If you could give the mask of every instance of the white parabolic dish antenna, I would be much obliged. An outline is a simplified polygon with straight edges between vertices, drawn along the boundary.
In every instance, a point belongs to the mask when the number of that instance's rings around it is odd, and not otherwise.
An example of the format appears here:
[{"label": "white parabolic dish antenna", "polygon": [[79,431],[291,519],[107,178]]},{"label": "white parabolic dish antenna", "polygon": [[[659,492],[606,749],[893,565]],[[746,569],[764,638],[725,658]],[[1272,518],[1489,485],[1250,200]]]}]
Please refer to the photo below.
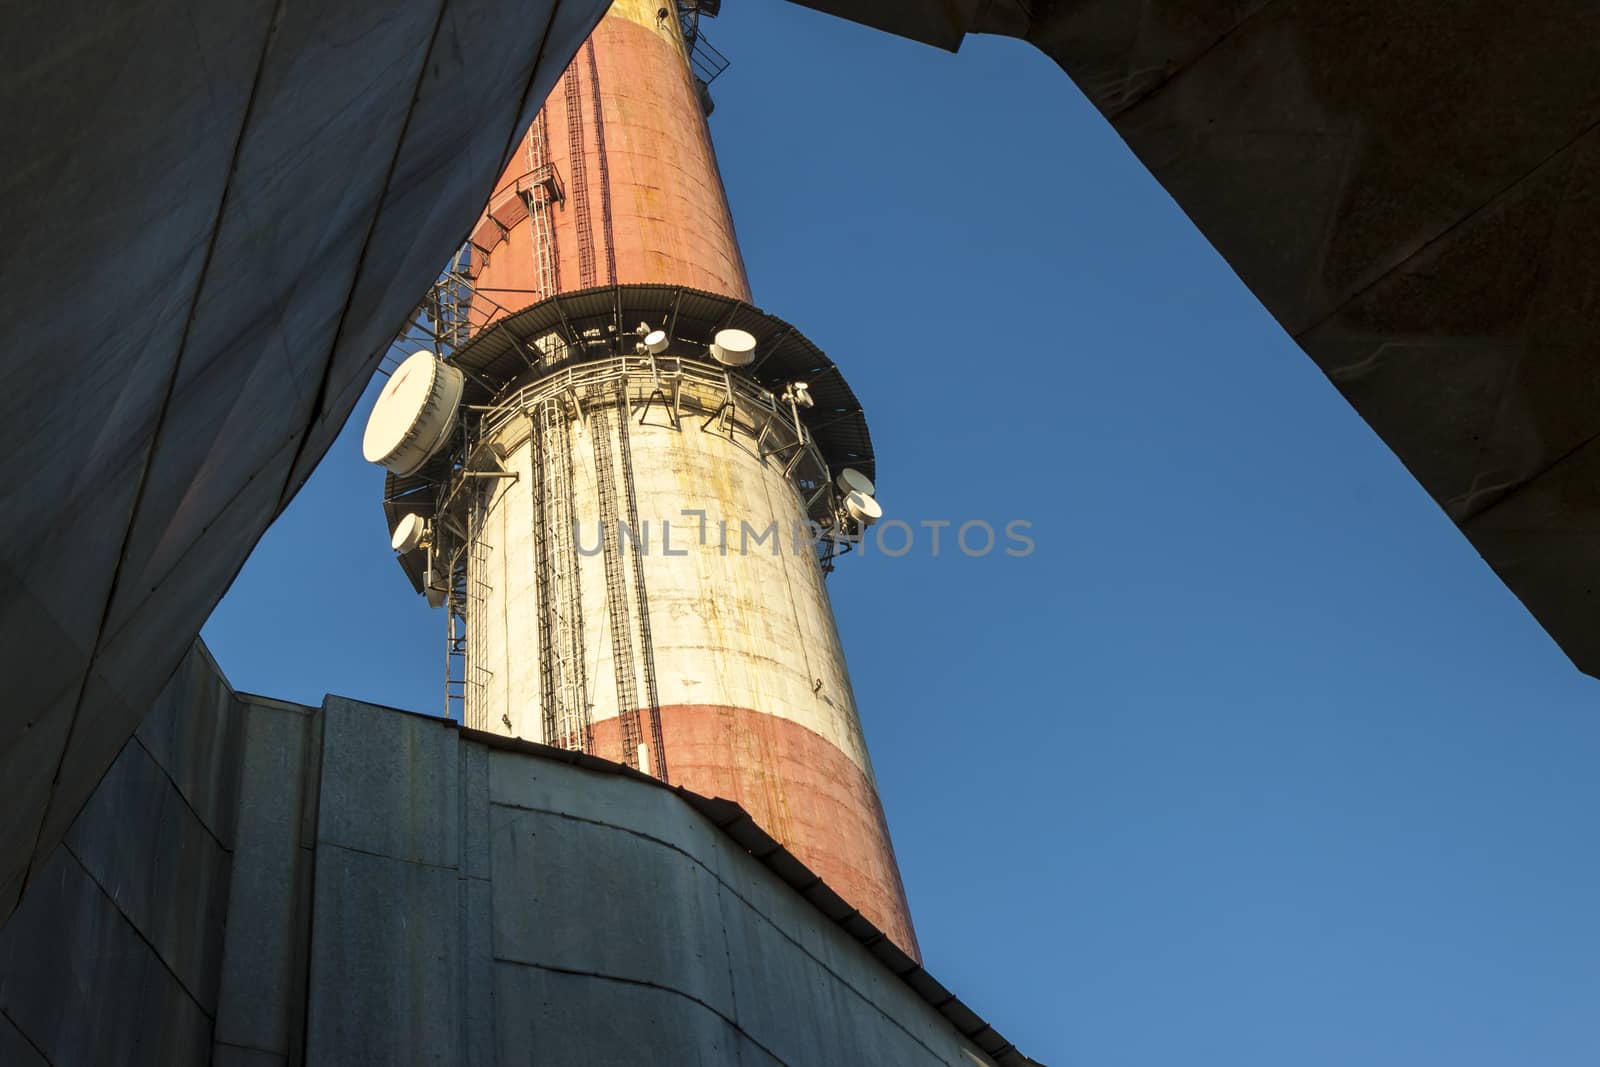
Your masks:
[{"label": "white parabolic dish antenna", "polygon": [[873,497],[859,491],[852,491],[845,497],[845,507],[851,516],[864,526],[870,525],[882,517],[883,513],[882,506]]},{"label": "white parabolic dish antenna", "polygon": [[427,523],[422,517],[414,513],[409,513],[401,518],[392,535],[391,544],[394,551],[404,554],[415,550],[421,543],[427,533]]},{"label": "white parabolic dish antenna", "polygon": [[846,494],[857,492],[870,497],[875,495],[875,487],[872,480],[856,469],[847,467],[840,470],[835,480],[840,489]]},{"label": "white parabolic dish antenna", "polygon": [[709,350],[714,359],[725,366],[734,367],[743,367],[753,362],[756,343],[754,336],[746,331],[738,329],[723,329],[716,333]]},{"label": "white parabolic dish antenna", "polygon": [[456,424],[465,379],[459,369],[439,361],[431,352],[419,351],[402,362],[394,371],[372,411],[363,436],[363,454],[365,459],[401,476],[413,474],[445,443]]}]

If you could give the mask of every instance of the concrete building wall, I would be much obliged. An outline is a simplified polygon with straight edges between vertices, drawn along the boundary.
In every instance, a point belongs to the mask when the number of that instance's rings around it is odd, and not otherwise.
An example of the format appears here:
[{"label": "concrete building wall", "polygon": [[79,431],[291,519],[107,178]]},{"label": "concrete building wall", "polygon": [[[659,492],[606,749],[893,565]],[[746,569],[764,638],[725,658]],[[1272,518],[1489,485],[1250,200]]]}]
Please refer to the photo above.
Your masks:
[{"label": "concrete building wall", "polygon": [[229,922],[220,980],[219,1006],[214,1029],[215,1062],[221,1067],[272,1067],[303,1062],[312,889],[321,770],[322,716],[317,709],[251,696],[246,705],[244,753],[238,769],[240,803],[228,906]]},{"label": "concrete building wall", "polygon": [[311,1063],[428,1062],[460,1048],[462,1063],[508,1065],[679,1063],[742,1064],[935,1063],[965,1066],[985,1062],[947,1021],[859,944],[676,794],[653,783],[485,744],[447,723],[332,698],[324,705],[323,766],[313,910],[307,1058]]},{"label": "concrete building wall", "polygon": [[195,645],[119,755],[0,933],[0,1063],[95,1067],[108,1063],[173,1067],[210,1062],[213,1020],[217,1017],[239,793],[236,770],[244,742],[245,710],[202,647]]},{"label": "concrete building wall", "polygon": [[[458,729],[449,722],[329,697],[320,710],[232,692],[203,649],[196,646],[0,933],[0,1064],[59,1067],[115,1063],[153,1067],[406,1064],[913,1064],[1028,1063],[975,1017],[804,871],[754,828],[738,807],[670,789],[615,765]],[[766,862],[732,833],[741,826]]]}]

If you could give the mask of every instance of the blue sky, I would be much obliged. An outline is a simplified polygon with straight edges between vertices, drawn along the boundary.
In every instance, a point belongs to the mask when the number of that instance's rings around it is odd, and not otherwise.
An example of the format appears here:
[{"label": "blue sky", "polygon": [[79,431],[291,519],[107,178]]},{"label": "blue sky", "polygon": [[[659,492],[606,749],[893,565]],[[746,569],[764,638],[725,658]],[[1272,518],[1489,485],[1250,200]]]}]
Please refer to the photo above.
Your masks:
[{"label": "blue sky", "polygon": [[[1059,70],[1023,43],[976,37],[951,56],[772,0],[742,0],[706,30],[734,64],[717,83],[713,129],[758,304],[798,325],[836,360],[867,407],[887,511],[906,520],[1031,520],[1037,549],[1025,559],[926,552],[843,560],[829,584],[928,968],[1032,1056],[1053,1064],[1246,1067],[1576,1065],[1600,1063],[1600,865],[1594,829],[1600,799],[1598,683],[1577,673],[1399,464],[1261,308]],[[386,547],[379,472],[358,455],[371,390],[343,438],[259,547],[204,633],[236,687],[314,703],[327,691],[433,712],[442,701],[443,619],[413,595]]]}]

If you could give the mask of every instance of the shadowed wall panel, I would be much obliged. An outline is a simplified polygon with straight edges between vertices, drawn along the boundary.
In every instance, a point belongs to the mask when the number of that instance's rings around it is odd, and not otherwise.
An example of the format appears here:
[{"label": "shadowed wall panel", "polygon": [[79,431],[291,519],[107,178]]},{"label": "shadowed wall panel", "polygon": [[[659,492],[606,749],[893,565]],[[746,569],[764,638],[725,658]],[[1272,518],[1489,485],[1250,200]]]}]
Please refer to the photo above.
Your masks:
[{"label": "shadowed wall panel", "polygon": [[15,682],[0,718],[0,770],[11,811],[0,834],[0,916],[10,912],[31,868],[43,864],[268,524],[291,498],[342,424],[393,333],[465,231],[520,131],[605,6],[600,0],[443,0],[382,10],[359,3],[146,0],[110,6],[28,4],[10,11],[0,46],[0,143],[13,163],[0,178],[0,282],[9,310],[0,322],[0,448],[13,473],[0,493],[0,667]]}]

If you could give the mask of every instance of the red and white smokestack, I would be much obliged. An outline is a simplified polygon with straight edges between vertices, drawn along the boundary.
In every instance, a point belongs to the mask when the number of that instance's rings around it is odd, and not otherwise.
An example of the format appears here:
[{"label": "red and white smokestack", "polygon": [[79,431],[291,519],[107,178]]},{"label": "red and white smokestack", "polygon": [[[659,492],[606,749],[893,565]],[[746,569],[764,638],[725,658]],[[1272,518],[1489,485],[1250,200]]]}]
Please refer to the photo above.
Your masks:
[{"label": "red and white smokestack", "polygon": [[[367,457],[390,467],[389,511],[403,565],[460,619],[465,725],[621,760],[700,793],[732,799],[909,954],[918,951],[825,585],[829,538],[852,535],[877,516],[870,444],[859,406],[834,366],[793,328],[754,309],[704,117],[705,86],[695,75],[678,7],[620,0],[596,29],[530,129],[471,237],[470,341],[407,388],[419,398],[397,414],[380,405],[372,426],[388,426]],[[416,460],[440,434],[451,442]]]}]

